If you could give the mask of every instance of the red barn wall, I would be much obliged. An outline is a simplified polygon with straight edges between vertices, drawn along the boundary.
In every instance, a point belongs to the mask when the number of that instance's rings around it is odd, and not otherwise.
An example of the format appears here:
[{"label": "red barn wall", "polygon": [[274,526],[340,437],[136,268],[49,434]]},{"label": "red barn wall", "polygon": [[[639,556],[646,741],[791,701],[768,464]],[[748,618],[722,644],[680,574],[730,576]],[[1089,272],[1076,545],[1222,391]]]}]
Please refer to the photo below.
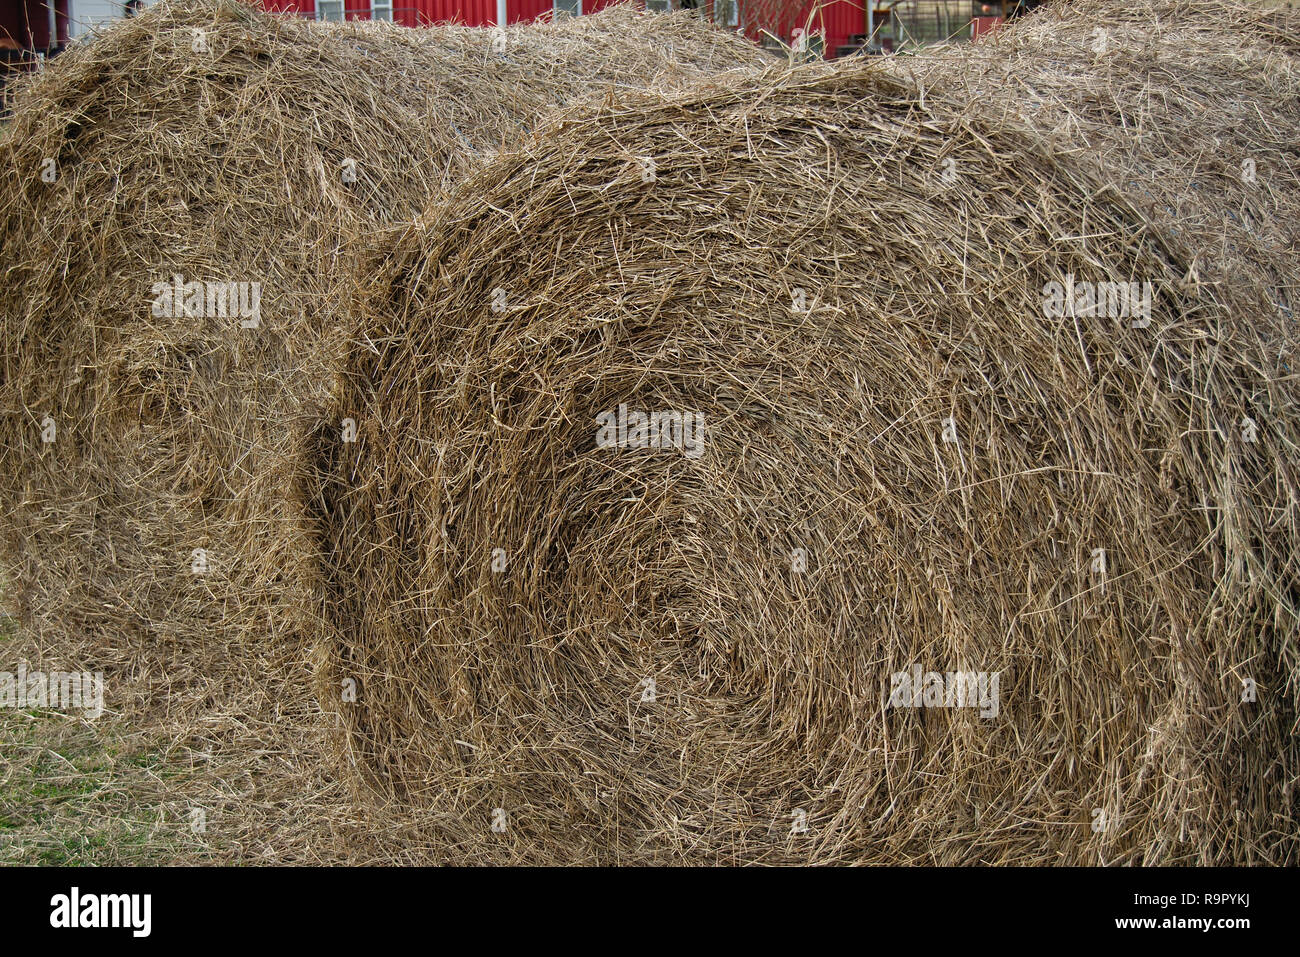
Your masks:
[{"label": "red barn wall", "polygon": [[[495,24],[496,14],[496,0],[393,0],[393,21],[410,26],[426,25],[437,22],[458,22],[474,26]],[[314,19],[316,13],[315,0],[261,0],[263,8],[275,12],[291,13]],[[366,0],[345,0],[345,15],[347,19],[369,19],[371,6]],[[515,0],[507,0],[512,5]]]},{"label": "red barn wall", "polygon": [[272,12],[304,13],[314,15],[314,0],[261,0],[263,7]]},{"label": "red barn wall", "polygon": [[[840,46],[846,44],[850,35],[865,33],[864,0],[788,0],[786,11],[776,24],[762,24],[786,42],[792,41],[795,28],[808,28],[825,36],[825,55],[832,58]],[[394,19],[403,24],[415,26],[439,22],[459,22],[474,26],[493,25],[496,21],[496,0],[393,0]],[[551,13],[553,0],[506,0],[508,23],[526,22]],[[315,16],[315,0],[260,0],[268,10]],[[364,0],[345,0],[346,15],[350,18],[369,16],[369,4]],[[593,13],[619,0],[582,0],[583,14]],[[747,23],[748,33],[756,39],[761,35],[753,23]],[[745,17],[745,0],[741,0],[742,23]]]},{"label": "red barn wall", "polygon": [[847,44],[849,36],[865,33],[865,0],[791,0],[786,5],[783,13],[772,22],[753,23],[745,14],[745,2],[741,0],[742,22],[746,27],[747,34],[757,41],[762,39],[762,30],[766,29],[787,43],[792,43],[795,29],[802,29],[810,33],[820,33],[824,38],[824,53],[829,58],[833,58],[840,46]]},{"label": "red barn wall", "polygon": [[[507,0],[508,22],[513,23],[524,21],[530,21],[545,13],[550,13],[553,9],[553,0]],[[582,11],[584,15],[594,13],[618,0],[582,0]]]},{"label": "red barn wall", "polygon": [[394,0],[394,20],[411,26],[426,25],[438,22],[456,22],[474,26],[494,25],[496,18],[496,0]]},{"label": "red barn wall", "polygon": [[[19,47],[31,49],[34,45],[29,25],[30,19],[28,9],[32,4],[13,3],[0,6],[0,36],[6,38]],[[46,26],[44,32],[48,38],[48,14],[44,21]]]},{"label": "red barn wall", "polygon": [[19,47],[30,50],[43,51],[54,45],[61,46],[68,42],[68,0],[55,0],[57,38],[55,44],[50,44],[49,9],[47,0],[7,0],[0,9],[0,34]]},{"label": "red barn wall", "polygon": [[866,33],[865,18],[865,0],[835,0],[820,10],[821,24],[825,31],[827,57],[834,57],[838,48],[848,43],[849,36]]}]

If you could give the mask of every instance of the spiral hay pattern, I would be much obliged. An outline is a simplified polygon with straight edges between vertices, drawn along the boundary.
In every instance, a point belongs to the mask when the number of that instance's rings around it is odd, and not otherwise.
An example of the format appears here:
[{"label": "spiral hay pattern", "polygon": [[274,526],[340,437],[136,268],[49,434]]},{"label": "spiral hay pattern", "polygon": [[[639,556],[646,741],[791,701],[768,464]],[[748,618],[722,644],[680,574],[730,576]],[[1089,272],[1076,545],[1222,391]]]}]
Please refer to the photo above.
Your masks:
[{"label": "spiral hay pattern", "polygon": [[[340,712],[346,756],[384,801],[422,809],[443,858],[456,861],[1131,864],[1295,861],[1293,697],[1296,391],[1275,350],[1278,325],[1200,282],[1181,242],[1087,163],[1048,148],[1038,130],[924,76],[869,62],[787,70],[673,97],[629,97],[557,123],[535,142],[481,171],[397,245],[388,271],[364,301],[334,418],[356,421],[355,436],[326,425],[313,438],[320,579],[322,704]],[[999,676],[993,708],[903,692],[913,671]],[[700,417],[702,455],[682,443],[600,431],[636,411]],[[1104,308],[1051,306],[1051,283],[1096,284]],[[1132,302],[1107,293],[1105,283],[1138,284]]]},{"label": "spiral hay pattern", "polygon": [[[279,668],[304,681],[303,653],[293,639],[303,607],[296,580],[304,548],[291,468],[298,438],[324,414],[342,342],[341,309],[360,249],[381,243],[384,228],[409,220],[443,189],[496,150],[519,143],[545,111],[620,89],[680,84],[758,59],[750,44],[684,16],[651,22],[628,7],[554,24],[520,25],[498,33],[454,26],[414,30],[381,23],[322,24],[278,19],[235,0],[160,4],[59,57],[19,95],[0,152],[0,343],[0,499],[5,515],[5,591],[29,634],[97,666],[148,675],[148,704],[169,709],[184,689],[230,678],[222,694],[237,695]],[[191,288],[193,283],[233,284],[234,297]]]}]

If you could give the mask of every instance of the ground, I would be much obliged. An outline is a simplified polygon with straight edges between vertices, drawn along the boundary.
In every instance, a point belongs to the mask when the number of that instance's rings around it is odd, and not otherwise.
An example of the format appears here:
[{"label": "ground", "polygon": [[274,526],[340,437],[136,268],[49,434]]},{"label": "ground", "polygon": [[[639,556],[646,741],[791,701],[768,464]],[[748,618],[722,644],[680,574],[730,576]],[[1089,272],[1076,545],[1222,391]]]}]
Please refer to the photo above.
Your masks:
[{"label": "ground", "polygon": [[[0,865],[113,865],[183,860],[198,863],[209,855],[202,836],[192,829],[186,811],[168,797],[193,770],[187,761],[176,763],[163,740],[132,732],[105,716],[91,723],[75,715],[0,709],[0,739],[4,756],[0,764]],[[0,659],[9,662],[9,650],[19,643],[11,619],[0,619]]]}]

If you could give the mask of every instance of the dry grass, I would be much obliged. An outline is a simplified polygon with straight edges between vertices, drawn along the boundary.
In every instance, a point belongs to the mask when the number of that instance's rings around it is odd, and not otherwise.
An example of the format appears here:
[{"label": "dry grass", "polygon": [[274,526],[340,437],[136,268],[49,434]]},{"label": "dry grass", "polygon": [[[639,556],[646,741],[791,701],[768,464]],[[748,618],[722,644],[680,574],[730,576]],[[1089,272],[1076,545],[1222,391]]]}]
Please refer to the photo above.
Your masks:
[{"label": "dry grass", "polygon": [[1300,148],[1293,133],[1300,120],[1300,13],[1250,2],[1225,4],[1206,0],[1147,0],[1102,6],[1067,0],[979,43],[928,51],[920,57],[897,61],[898,67],[944,89],[944,96],[997,122],[1023,126],[1036,136],[1041,149],[1087,168],[1091,175],[1132,202],[1189,264],[1193,279],[1235,299],[1238,310],[1266,313],[1265,325],[1279,336],[1271,346],[1280,358],[1290,350],[1298,298],[1295,252],[1300,238]]},{"label": "dry grass", "polygon": [[[983,43],[929,53],[908,63],[907,71],[941,87],[955,106],[1027,128],[1039,149],[1080,166],[1105,189],[1124,197],[1160,235],[1186,270],[1184,282],[1228,304],[1234,326],[1231,346],[1277,389],[1291,390],[1296,377],[1297,310],[1300,306],[1300,147],[1294,133],[1300,125],[1300,12],[1278,4],[1147,0],[1108,6],[1099,18],[1097,5],[1066,1]],[[1253,518],[1226,507],[1219,530],[1237,575],[1277,617],[1267,652],[1283,679],[1275,691],[1300,703],[1300,651],[1297,647],[1297,593],[1300,559],[1293,547],[1295,472],[1288,466],[1295,450],[1283,443],[1277,468],[1264,473],[1271,488],[1252,482],[1235,459],[1206,456],[1202,470],[1222,469],[1216,501],[1231,502],[1242,485],[1267,505]],[[1291,411],[1283,406],[1273,414],[1285,419]],[[1265,394],[1259,389],[1249,395],[1254,404]]]},{"label": "dry grass", "polygon": [[[481,101],[452,78],[500,79],[481,32],[277,24],[229,3],[151,13],[50,68],[1,145],[0,499],[21,632],[0,642],[1,661],[107,669],[110,714],[93,724],[45,714],[0,714],[0,862],[575,862],[1296,863],[1296,407],[1288,322],[1294,303],[1294,23],[1215,4],[1164,3],[1101,15],[1119,49],[1094,56],[1095,4],[1027,21],[990,45],[898,61],[815,66],[670,90],[750,54],[683,18],[652,21],[675,45],[614,30],[539,50]],[[267,283],[261,330],[148,315],[149,285],[171,273]],[[595,413],[618,405],[705,413],[706,455],[594,449]],[[1002,672],[1000,714],[885,708],[892,674],[911,666]],[[1068,271],[1079,280],[1152,282],[1152,324],[1043,315],[1041,287]],[[536,137],[524,134],[547,101],[576,108]],[[187,53],[194,24],[213,23],[211,60]],[[208,576],[188,574],[194,542],[216,542]],[[327,729],[341,718],[341,769],[324,755]],[[1233,177],[1245,150],[1258,162],[1256,189]],[[332,179],[347,155],[361,158],[358,185]],[[57,185],[33,178],[44,155],[60,157]],[[380,249],[357,282],[352,259],[362,244]],[[418,229],[401,224],[431,194],[439,194]],[[341,443],[340,418],[356,418],[359,442]],[[44,414],[60,428],[52,448],[39,443]],[[311,525],[299,529],[299,494],[313,498]],[[332,380],[333,356],[347,349],[342,390]],[[298,576],[324,572],[309,603]],[[344,678],[359,682],[356,704],[339,700]],[[1240,700],[1245,677],[1259,682],[1259,701]]]},{"label": "dry grass", "polygon": [[[1295,264],[1270,251],[1278,237],[1247,227],[1257,246],[1207,249],[1215,205],[1190,199],[1165,221],[1110,175],[1164,148],[1172,158],[1144,174],[1179,194],[1174,166],[1236,123],[1265,168],[1291,156],[1270,116],[1295,70],[1289,47],[1238,23],[1220,43],[1238,67],[1219,95],[1114,64],[1111,87],[1146,89],[1171,140],[1123,151],[1129,114],[1098,105],[1088,146],[1056,149],[1041,130],[1050,113],[961,90],[983,54],[907,78],[901,64],[853,63],[751,77],[674,97],[627,97],[564,121],[468,180],[392,253],[389,272],[369,291],[334,418],[356,418],[357,442],[322,427],[313,454],[324,490],[316,507],[326,636],[320,699],[345,725],[344,752],[382,801],[420,808],[442,859],[464,862],[819,862],[1081,864],[1296,863],[1295,574],[1297,553],[1296,386],[1284,353],[1289,317],[1260,298],[1294,289]],[[892,676],[913,667],[1001,673],[1001,714],[888,708]],[[704,414],[707,453],[597,448],[597,415],[620,406]],[[1151,321],[1044,313],[1044,286],[1070,275],[1079,281],[1152,284]],[[1291,209],[1291,167],[1239,209],[1256,218]],[[1074,55],[1066,44],[1028,65],[1024,85],[1050,87]],[[1147,10],[1194,33],[1210,8],[1179,3]],[[1237,254],[1259,272],[1213,274],[1219,252]],[[490,830],[495,808],[508,815],[504,834]],[[1258,701],[1243,701],[1245,678],[1258,682]]]},{"label": "dry grass", "polygon": [[[169,752],[192,755],[212,786],[208,801],[243,808],[242,835],[218,855],[252,859],[307,859],[341,852],[310,837],[331,814],[315,806],[336,789],[316,759],[320,721],[301,638],[298,565],[304,555],[290,465],[298,434],[319,422],[341,341],[339,306],[359,248],[406,219],[484,158],[524,140],[542,111],[632,88],[668,88],[759,59],[751,45],[685,16],[650,19],[624,7],[560,24],[510,27],[502,49],[491,32],[451,26],[414,31],[377,23],[334,26],[274,19],[233,0],[162,4],[58,58],[20,94],[0,154],[0,479],[5,593],[23,627],[10,658],[107,672],[113,726],[124,736],[162,734]],[[154,315],[152,286],[177,274],[188,280],[261,283],[260,325],[242,329],[237,319]],[[207,573],[192,574],[193,550],[207,552]],[[341,176],[344,160],[356,160],[356,183]],[[41,179],[45,158],[54,159],[55,182]],[[54,443],[42,441],[47,418],[57,429]]]}]

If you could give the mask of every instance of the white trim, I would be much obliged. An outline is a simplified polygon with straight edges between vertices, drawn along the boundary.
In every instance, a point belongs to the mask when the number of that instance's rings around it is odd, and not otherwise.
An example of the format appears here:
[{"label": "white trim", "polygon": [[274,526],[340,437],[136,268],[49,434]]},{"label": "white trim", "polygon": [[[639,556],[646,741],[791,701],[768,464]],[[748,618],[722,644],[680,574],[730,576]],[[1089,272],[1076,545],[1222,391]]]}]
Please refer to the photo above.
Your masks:
[{"label": "white trim", "polygon": [[[342,22],[345,18],[345,0],[315,0],[314,6],[315,12],[315,19],[319,21],[324,21],[329,20],[333,22]],[[332,17],[325,17],[323,9],[322,8],[328,6],[332,9],[337,8],[338,15],[336,20]]]},{"label": "white trim", "polygon": [[507,25],[507,19],[508,15],[507,8],[507,0],[496,0],[496,24],[503,27]]},{"label": "white trim", "polygon": [[[736,28],[740,27],[740,0],[713,0],[712,9],[712,15],[714,22],[723,27]],[[730,16],[724,18],[719,15],[730,13]]]},{"label": "white trim", "polygon": [[[91,35],[126,17],[126,0],[69,0],[65,25],[69,42]],[[144,0],[141,12],[154,4],[157,0]],[[40,0],[47,10],[51,8],[51,0]]]}]

